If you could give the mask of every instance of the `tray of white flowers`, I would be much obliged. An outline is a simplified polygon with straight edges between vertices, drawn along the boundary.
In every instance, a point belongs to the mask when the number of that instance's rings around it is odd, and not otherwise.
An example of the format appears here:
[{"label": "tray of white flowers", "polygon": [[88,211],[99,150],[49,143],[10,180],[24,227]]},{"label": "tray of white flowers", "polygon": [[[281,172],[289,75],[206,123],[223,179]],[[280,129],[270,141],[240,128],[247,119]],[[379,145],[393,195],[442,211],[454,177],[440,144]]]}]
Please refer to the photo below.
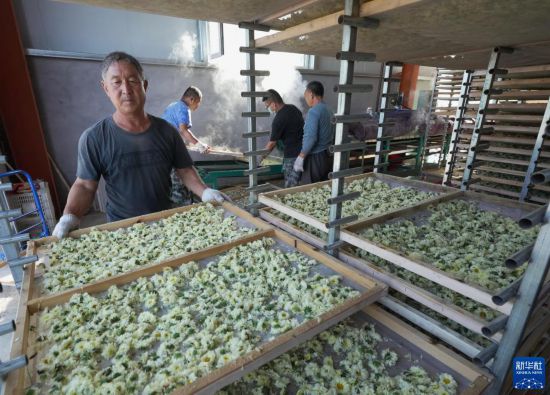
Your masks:
[{"label": "tray of white flowers", "polygon": [[29,265],[25,275],[12,351],[16,355],[26,354],[30,359],[29,368],[9,375],[7,383],[14,393],[23,393],[24,389],[37,392],[85,393],[91,391],[102,393],[157,393],[174,391],[178,393],[210,393],[227,385],[358,311],[384,295],[387,288],[314,248],[275,229],[266,229],[227,243],[138,268],[101,281],[34,300],[27,300],[34,285],[34,265]]},{"label": "tray of white flowers", "polygon": [[539,206],[526,203],[521,203],[468,191],[433,204],[427,203],[353,224],[345,228],[341,234],[341,239],[367,252],[369,256],[378,257],[474,300],[502,313],[509,314],[513,305],[512,301],[499,305],[493,303],[492,297],[520,277],[525,269],[525,265],[515,269],[507,269],[504,263],[507,258],[534,242],[538,231],[537,227],[527,230],[521,229],[516,222],[522,215],[534,210]]},{"label": "tray of white flowers", "polygon": [[264,394],[269,393],[304,394],[481,394],[492,379],[490,375],[466,361],[452,351],[432,342],[416,330],[382,309],[373,305],[359,312],[342,322],[242,378],[237,382],[224,388],[218,395]]},{"label": "tray of white flowers", "polygon": [[[344,193],[360,192],[360,196],[356,199],[344,202],[342,210],[342,217],[357,215],[359,219],[375,216],[427,201],[437,201],[447,195],[457,193],[456,189],[435,184],[378,173],[368,173],[345,178]],[[267,206],[271,207],[284,214],[326,233],[329,213],[329,207],[327,200],[331,195],[331,181],[317,183],[259,194],[259,201]]]},{"label": "tray of white flowers", "polygon": [[[405,297],[428,308],[422,308],[423,312],[460,334],[467,337],[470,341],[483,345],[488,345],[483,339],[482,329],[492,320],[498,317],[499,313],[486,306],[405,269],[392,264],[361,249],[351,246],[347,246],[338,252],[339,259],[375,279],[387,285]],[[324,248],[327,244],[327,234],[303,223],[278,212],[268,207],[260,210],[260,217],[288,233],[318,248]],[[489,337],[497,342],[503,336],[500,331]],[[407,299],[407,304],[411,303]]]},{"label": "tray of white flowers", "polygon": [[259,214],[260,218],[294,236],[318,248],[325,248],[328,244],[328,234],[321,231],[313,227],[293,218],[281,213],[270,207],[266,207],[259,210]]},{"label": "tray of white flowers", "polygon": [[206,203],[178,208],[79,230],[72,232],[69,237],[60,241],[53,237],[40,239],[31,244],[33,251],[41,259],[36,271],[38,276],[33,297],[37,297],[60,292],[114,276],[142,266],[152,264],[181,255],[231,241],[254,232],[258,224],[249,214],[228,203],[222,205]]}]

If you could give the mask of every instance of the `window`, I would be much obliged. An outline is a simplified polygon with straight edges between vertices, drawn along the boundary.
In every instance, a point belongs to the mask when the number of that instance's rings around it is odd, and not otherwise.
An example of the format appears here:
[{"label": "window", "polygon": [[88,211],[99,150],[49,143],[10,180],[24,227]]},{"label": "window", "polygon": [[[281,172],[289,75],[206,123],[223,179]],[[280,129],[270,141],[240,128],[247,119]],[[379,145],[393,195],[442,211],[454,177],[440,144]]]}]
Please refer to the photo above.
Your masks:
[{"label": "window", "polygon": [[210,60],[221,57],[224,53],[224,42],[223,25],[222,23],[202,21],[198,21],[199,43],[199,58],[201,62],[208,63]]},{"label": "window", "polygon": [[224,45],[223,24],[214,22],[208,22],[207,28],[208,34],[208,58],[211,59],[219,57],[224,54]]}]

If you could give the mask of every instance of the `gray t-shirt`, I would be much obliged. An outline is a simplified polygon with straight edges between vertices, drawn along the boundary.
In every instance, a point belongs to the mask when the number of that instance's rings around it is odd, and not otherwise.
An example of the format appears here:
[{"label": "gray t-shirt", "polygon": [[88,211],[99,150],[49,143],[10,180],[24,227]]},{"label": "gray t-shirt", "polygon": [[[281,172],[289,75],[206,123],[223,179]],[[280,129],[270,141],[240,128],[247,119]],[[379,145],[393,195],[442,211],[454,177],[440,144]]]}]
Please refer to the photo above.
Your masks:
[{"label": "gray t-shirt", "polygon": [[137,216],[170,208],[170,174],[172,167],[177,169],[192,166],[193,162],[178,132],[167,121],[150,115],[151,125],[146,131],[139,133],[130,133],[117,126],[112,117],[105,118],[85,131],[80,138],[78,146],[78,156],[77,177],[87,180],[99,180],[102,175],[106,181],[107,203],[107,215],[111,221]]}]

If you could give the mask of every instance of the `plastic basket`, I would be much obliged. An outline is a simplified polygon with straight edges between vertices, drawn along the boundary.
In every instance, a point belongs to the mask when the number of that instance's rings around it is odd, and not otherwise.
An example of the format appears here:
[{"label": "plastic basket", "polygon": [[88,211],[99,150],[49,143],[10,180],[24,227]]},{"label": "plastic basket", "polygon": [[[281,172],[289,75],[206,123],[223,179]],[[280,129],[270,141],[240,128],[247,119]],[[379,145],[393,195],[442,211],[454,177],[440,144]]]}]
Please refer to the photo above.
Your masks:
[{"label": "plastic basket", "polygon": [[[14,190],[6,193],[7,202],[10,209],[15,209],[20,208],[23,214],[36,210],[33,194],[30,191],[28,183],[15,183]],[[57,222],[49,189],[47,182],[39,180],[34,181],[37,192],[50,233],[52,232]],[[20,231],[32,225],[40,222],[40,218],[38,214],[33,214],[16,221],[16,229]],[[31,237],[38,237],[41,231],[41,227],[35,227],[30,232]]]}]

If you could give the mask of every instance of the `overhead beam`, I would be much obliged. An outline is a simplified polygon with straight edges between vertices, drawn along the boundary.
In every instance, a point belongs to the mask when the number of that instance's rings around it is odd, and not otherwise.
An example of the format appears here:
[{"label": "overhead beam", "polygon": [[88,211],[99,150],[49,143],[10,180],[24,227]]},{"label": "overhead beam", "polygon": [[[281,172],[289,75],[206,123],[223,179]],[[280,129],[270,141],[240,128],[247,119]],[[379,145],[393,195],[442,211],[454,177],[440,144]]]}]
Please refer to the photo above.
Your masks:
[{"label": "overhead beam", "polygon": [[260,38],[254,41],[257,47],[268,47],[272,44],[300,37],[304,35],[315,33],[338,25],[338,17],[343,14],[343,10],[326,16],[315,19],[287,29],[278,33]]},{"label": "overhead beam", "polygon": [[289,14],[296,11],[308,6],[319,1],[320,0],[306,0],[301,2],[287,7],[274,13],[258,18],[258,23],[266,23],[273,20]]},{"label": "overhead beam", "polygon": [[[281,32],[260,38],[256,40],[256,47],[268,47],[272,44],[287,40],[298,38],[305,35],[310,34],[334,27],[338,26],[338,17],[344,14],[343,10],[294,26],[289,28]],[[359,16],[364,17],[368,17],[375,16],[394,9],[402,7],[406,7],[422,1],[431,1],[429,0],[374,0],[364,3],[360,8],[360,12]]]}]

